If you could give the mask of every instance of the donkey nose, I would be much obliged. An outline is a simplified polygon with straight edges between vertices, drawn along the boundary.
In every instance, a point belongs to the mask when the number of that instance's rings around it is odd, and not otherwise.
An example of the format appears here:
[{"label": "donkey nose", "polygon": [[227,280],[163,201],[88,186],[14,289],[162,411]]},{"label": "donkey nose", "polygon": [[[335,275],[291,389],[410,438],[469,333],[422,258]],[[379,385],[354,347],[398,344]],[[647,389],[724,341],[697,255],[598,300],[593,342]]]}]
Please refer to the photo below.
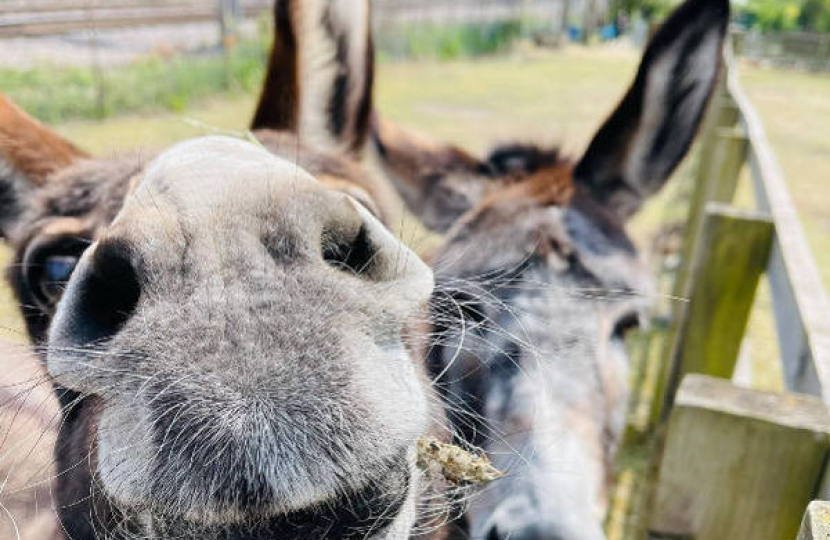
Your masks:
[{"label": "donkey nose", "polygon": [[563,510],[560,506],[540,504],[534,497],[520,496],[508,497],[498,505],[490,516],[481,536],[475,535],[483,540],[605,540],[605,536],[595,520],[589,515],[581,515],[577,512]]},{"label": "donkey nose", "polygon": [[569,540],[553,530],[554,524],[548,524],[535,522],[526,525],[510,526],[495,525],[486,535],[486,540]]}]

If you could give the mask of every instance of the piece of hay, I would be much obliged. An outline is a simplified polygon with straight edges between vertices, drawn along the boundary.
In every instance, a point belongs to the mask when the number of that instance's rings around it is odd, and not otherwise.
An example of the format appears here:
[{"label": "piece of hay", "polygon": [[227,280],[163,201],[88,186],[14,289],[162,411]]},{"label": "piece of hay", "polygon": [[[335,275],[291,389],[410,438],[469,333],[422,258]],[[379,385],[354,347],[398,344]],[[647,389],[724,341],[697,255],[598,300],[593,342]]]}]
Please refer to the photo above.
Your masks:
[{"label": "piece of hay", "polygon": [[418,456],[417,464],[420,468],[428,472],[438,472],[448,481],[455,485],[462,486],[487,483],[502,477],[503,473],[494,467],[483,452],[471,452],[452,444],[443,443],[433,437],[420,437],[417,442]]}]

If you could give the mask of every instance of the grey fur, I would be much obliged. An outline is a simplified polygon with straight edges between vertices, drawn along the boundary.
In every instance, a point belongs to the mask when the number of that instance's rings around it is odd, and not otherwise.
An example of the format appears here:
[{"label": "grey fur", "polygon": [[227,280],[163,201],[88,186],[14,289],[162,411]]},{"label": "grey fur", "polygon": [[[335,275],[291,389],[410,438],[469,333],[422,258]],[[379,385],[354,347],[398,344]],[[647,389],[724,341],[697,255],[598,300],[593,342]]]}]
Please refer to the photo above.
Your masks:
[{"label": "grey fur", "polygon": [[[432,290],[432,272],[351,197],[325,189],[301,169],[251,144],[233,139],[212,137],[179,144],[152,161],[105,235],[85,252],[60,303],[50,333],[47,368],[59,384],[74,390],[103,397],[97,439],[97,475],[106,492],[125,512],[180,516],[203,523],[225,523],[319,506],[398,473],[392,466],[401,454],[412,466],[414,441],[429,428],[427,398],[418,365],[409,358],[403,338],[404,324],[422,310]],[[116,240],[127,244],[142,292],[134,313],[114,335],[99,343],[79,343],[85,315],[83,285],[94,270],[99,245]],[[367,230],[380,270],[370,278],[328,265],[321,255],[328,237],[354,233],[360,226]],[[234,492],[233,486],[256,487],[255,494]],[[419,488],[414,475],[408,489],[415,494]]]}]

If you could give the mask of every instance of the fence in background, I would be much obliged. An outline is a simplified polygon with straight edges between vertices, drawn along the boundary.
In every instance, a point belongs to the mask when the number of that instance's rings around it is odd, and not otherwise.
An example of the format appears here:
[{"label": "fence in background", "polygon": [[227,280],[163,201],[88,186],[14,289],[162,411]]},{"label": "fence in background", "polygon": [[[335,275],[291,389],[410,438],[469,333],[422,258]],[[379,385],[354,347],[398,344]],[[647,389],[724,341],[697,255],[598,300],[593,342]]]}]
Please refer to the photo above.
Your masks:
[{"label": "fence in background", "polygon": [[440,58],[454,57],[463,54],[484,54],[496,52],[506,47],[515,37],[529,37],[545,43],[555,42],[562,36],[567,24],[567,18],[573,15],[576,8],[584,4],[583,0],[373,0],[372,4],[375,42],[382,53],[395,57],[436,56]]},{"label": "fence in background", "polygon": [[[35,0],[29,1],[13,0],[0,3],[0,37],[48,35],[91,28],[109,28],[145,24],[149,25],[210,20],[218,17],[217,4],[222,4],[223,0],[110,0]],[[373,0],[373,9],[377,25],[439,25],[486,23],[510,20],[523,20],[557,28],[562,27],[562,0]],[[244,15],[250,16],[270,9],[274,0],[233,0]],[[571,0],[574,9],[580,9],[583,0]]]},{"label": "fence in background", "polygon": [[[827,467],[830,448],[830,305],[784,178],[757,112],[738,84],[731,46],[726,57],[726,68],[701,135],[697,176],[689,206],[679,264],[674,267],[673,296],[688,299],[674,304],[661,355],[667,368],[659,377],[653,405],[652,426],[660,425],[659,473],[654,487],[649,526],[651,538],[792,540],[809,500],[830,495]],[[787,393],[772,393],[743,388],[729,382],[734,373],[760,276],[765,275],[770,285],[780,358]],[[749,211],[731,206],[743,167],[748,167],[755,194],[755,208]]]},{"label": "fence in background", "polygon": [[811,70],[830,70],[830,34],[826,33],[796,32],[764,33],[742,31],[735,33],[735,46],[737,54],[754,61],[773,64],[782,67],[788,67]]},{"label": "fence in background", "polygon": [[[87,0],[80,2],[68,0],[23,1],[0,2],[0,37],[50,35],[94,28],[110,28],[203,21],[221,18],[221,2],[192,0]],[[238,0],[242,15],[252,16],[270,9],[273,0]]]}]

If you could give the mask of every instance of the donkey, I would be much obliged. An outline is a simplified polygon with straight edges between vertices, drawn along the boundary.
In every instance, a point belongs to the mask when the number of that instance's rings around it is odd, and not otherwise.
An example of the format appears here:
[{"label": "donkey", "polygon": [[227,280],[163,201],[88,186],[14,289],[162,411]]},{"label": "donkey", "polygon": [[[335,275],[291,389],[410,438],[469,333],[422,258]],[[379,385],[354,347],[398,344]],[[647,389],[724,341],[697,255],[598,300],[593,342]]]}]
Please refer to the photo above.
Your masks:
[{"label": "donkey", "polygon": [[688,0],[671,15],[648,44],[633,84],[578,160],[570,161],[553,148],[517,144],[499,147],[483,160],[459,149],[407,133],[377,116],[373,130],[376,157],[410,208],[431,228],[447,235],[433,262],[437,286],[431,312],[434,345],[429,354],[430,366],[460,440],[481,447],[506,476],[471,498],[460,527],[462,536],[485,540],[597,540],[604,537],[601,524],[605,513],[614,457],[624,420],[627,398],[627,361],[622,337],[634,325],[652,286],[625,231],[625,222],[662,186],[689,149],[716,82],[729,13],[728,0]]},{"label": "donkey", "polygon": [[[48,538],[71,540],[151,538],[235,539],[403,539],[425,530],[421,502],[433,502],[432,483],[417,467],[417,440],[442,422],[417,342],[409,326],[423,320],[433,288],[432,270],[387,230],[390,192],[358,165],[369,138],[372,80],[356,75],[371,72],[372,48],[368,32],[368,6],[347,0],[277,1],[274,16],[279,32],[267,78],[280,84],[265,87],[254,123],[256,142],[215,136],[186,141],[157,153],[139,152],[112,158],[92,157],[33,119],[0,94],[0,234],[15,252],[8,274],[35,350],[46,369],[60,406],[52,494],[58,519]],[[7,367],[22,357],[3,359]]]}]

